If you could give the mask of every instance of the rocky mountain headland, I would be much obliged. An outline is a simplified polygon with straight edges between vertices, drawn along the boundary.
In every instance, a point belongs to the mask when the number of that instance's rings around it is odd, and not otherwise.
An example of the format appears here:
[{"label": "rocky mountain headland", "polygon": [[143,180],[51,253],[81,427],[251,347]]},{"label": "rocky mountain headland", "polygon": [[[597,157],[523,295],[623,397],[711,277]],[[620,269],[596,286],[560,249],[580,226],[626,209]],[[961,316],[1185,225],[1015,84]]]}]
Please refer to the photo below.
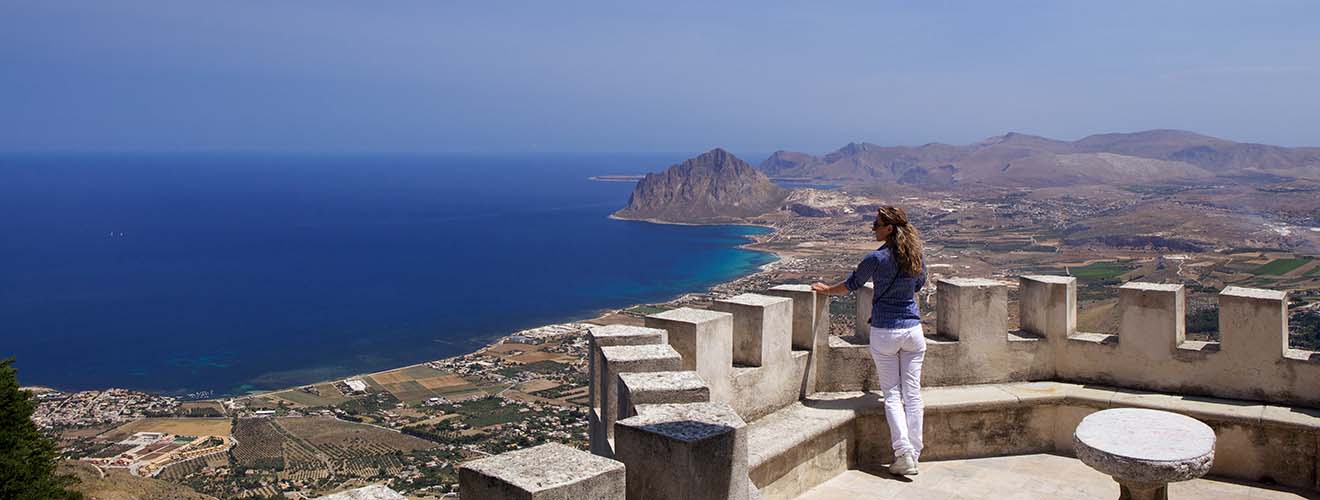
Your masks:
[{"label": "rocky mountain headland", "polygon": [[777,186],[763,173],[724,149],[717,148],[668,168],[664,172],[648,174],[638,182],[625,208],[614,213],[612,217],[624,219],[639,219],[666,222],[707,223],[723,222],[759,215],[779,208],[791,191]]},{"label": "rocky mountain headland", "polygon": [[[822,217],[874,208],[848,200],[840,190],[782,189],[770,180],[820,181],[853,191],[905,195],[944,191],[1016,189],[1071,189],[1083,186],[1105,186],[1121,188],[1168,189],[1172,186],[1240,186],[1248,190],[1233,199],[1252,210],[1262,209],[1263,200],[1288,198],[1287,204],[1307,214],[1313,213],[1315,202],[1293,203],[1310,195],[1320,178],[1320,148],[1294,148],[1232,141],[1186,131],[1162,129],[1130,133],[1095,134],[1072,142],[1012,132],[967,145],[927,144],[920,146],[884,146],[868,143],[852,143],[822,156],[784,150],[776,151],[755,168],[719,147],[660,172],[648,174],[638,182],[627,205],[613,217],[661,222],[700,223],[739,222],[783,208],[805,217]],[[1273,185],[1284,185],[1290,190],[1280,193]]]},{"label": "rocky mountain headland", "polygon": [[1197,182],[1226,177],[1260,180],[1287,178],[1320,180],[1320,148],[1293,148],[1231,141],[1180,130],[1154,130],[1131,133],[1112,133],[1093,135],[1071,142],[1013,132],[968,145],[927,144],[920,146],[881,146],[869,143],[852,143],[823,156],[787,151],[777,151],[759,165],[759,169],[771,176],[808,178],[844,182],[882,182],[932,188],[953,187],[977,184],[1010,187],[1050,187],[1080,185],[1123,185]]}]

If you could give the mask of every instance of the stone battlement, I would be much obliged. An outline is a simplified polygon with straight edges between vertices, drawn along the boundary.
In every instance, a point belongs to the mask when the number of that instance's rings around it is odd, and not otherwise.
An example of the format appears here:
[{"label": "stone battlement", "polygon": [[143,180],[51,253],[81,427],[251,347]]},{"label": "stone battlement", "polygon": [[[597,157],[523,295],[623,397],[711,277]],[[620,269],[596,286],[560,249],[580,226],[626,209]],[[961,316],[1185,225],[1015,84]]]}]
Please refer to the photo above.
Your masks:
[{"label": "stone battlement", "polygon": [[[1058,380],[1320,408],[1320,355],[1288,348],[1288,320],[1286,292],[1230,287],[1219,293],[1220,344],[1185,340],[1185,301],[1183,285],[1130,282],[1119,288],[1120,331],[1115,335],[1077,331],[1076,278],[1055,276],[1024,276],[1020,278],[1020,331],[1010,332],[1007,326],[1007,285],[989,280],[948,279],[937,282],[936,332],[931,332],[923,375],[923,386],[940,386],[1025,381]],[[831,338],[819,390],[830,391],[871,389],[875,382],[870,357],[864,344],[866,335],[860,333],[852,339]],[[858,324],[865,328],[871,291],[869,286],[858,292]]]},{"label": "stone battlement", "polygon": [[[966,458],[1040,452],[1071,453],[1064,436],[1089,412],[1112,406],[1154,407],[1207,418],[1225,446],[1259,460],[1228,460],[1216,466],[1215,474],[1313,488],[1320,486],[1320,409],[1320,355],[1288,349],[1286,292],[1229,287],[1220,293],[1220,343],[1192,342],[1184,338],[1184,286],[1133,282],[1119,288],[1120,329],[1117,335],[1077,332],[1076,279],[1058,276],[1020,277],[1020,331],[1008,331],[1007,284],[985,279],[940,279],[936,284],[936,329],[929,333],[922,386],[929,387],[926,458]],[[745,294],[715,302],[709,309],[679,308],[646,317],[644,326],[604,326],[590,329],[591,452],[622,464],[627,472],[607,480],[585,473],[558,486],[525,488],[517,477],[503,478],[513,498],[542,498],[535,490],[588,492],[578,486],[599,484],[601,498],[792,498],[849,468],[875,465],[891,457],[878,394],[870,392],[877,384],[865,333],[873,289],[868,285],[857,292],[857,336],[830,337],[828,298],[803,285],[781,285],[759,294]],[[510,453],[483,460],[483,470],[520,470],[518,464],[493,467],[488,461],[521,460]],[[1265,468],[1277,450],[1284,450],[1287,460]],[[488,485],[501,478],[484,477],[486,491],[506,491]]]}]

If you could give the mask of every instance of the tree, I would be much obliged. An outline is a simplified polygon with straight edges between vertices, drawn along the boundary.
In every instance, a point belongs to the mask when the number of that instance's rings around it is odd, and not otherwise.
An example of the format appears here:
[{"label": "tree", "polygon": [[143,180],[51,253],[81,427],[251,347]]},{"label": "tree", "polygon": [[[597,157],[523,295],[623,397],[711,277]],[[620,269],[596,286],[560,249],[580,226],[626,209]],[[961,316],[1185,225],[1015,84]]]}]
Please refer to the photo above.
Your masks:
[{"label": "tree", "polygon": [[82,494],[64,489],[77,479],[55,474],[58,456],[54,441],[40,432],[30,418],[36,406],[29,391],[19,391],[16,370],[12,366],[14,358],[0,360],[0,498],[17,500],[82,499]]}]

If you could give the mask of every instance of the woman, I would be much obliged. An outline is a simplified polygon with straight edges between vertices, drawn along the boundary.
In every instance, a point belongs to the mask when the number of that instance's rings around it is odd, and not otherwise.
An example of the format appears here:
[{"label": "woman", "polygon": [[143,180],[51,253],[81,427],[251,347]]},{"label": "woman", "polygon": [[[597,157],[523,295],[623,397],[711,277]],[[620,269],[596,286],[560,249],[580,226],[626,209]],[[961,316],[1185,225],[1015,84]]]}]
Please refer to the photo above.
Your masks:
[{"label": "woman", "polygon": [[915,294],[923,288],[926,278],[919,231],[909,223],[904,210],[887,205],[879,210],[872,227],[875,238],[883,244],[863,259],[847,280],[832,286],[817,282],[811,286],[816,292],[828,294],[842,294],[855,290],[870,280],[874,287],[870,323],[870,351],[875,363],[895,456],[889,472],[899,475],[914,475],[918,473],[917,463],[922,447],[923,404],[920,394],[921,367],[926,349]]}]

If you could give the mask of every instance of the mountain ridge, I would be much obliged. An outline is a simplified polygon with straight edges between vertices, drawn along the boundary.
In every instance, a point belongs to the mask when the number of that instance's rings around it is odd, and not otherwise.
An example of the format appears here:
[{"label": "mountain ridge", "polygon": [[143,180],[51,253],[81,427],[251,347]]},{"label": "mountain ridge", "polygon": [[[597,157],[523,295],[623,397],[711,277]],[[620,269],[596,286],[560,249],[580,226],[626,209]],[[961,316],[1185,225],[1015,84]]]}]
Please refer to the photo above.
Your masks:
[{"label": "mountain ridge", "polygon": [[929,143],[919,146],[882,146],[865,142],[852,142],[822,156],[784,150],[777,151],[757,167],[771,176],[799,177],[848,182],[892,182],[927,187],[947,187],[970,183],[1009,186],[1040,187],[1092,184],[1171,183],[1203,181],[1214,177],[1265,175],[1320,180],[1320,148],[1294,148],[1232,141],[1183,130],[1157,129],[1136,132],[1093,134],[1071,142],[1012,131],[968,145]]}]

